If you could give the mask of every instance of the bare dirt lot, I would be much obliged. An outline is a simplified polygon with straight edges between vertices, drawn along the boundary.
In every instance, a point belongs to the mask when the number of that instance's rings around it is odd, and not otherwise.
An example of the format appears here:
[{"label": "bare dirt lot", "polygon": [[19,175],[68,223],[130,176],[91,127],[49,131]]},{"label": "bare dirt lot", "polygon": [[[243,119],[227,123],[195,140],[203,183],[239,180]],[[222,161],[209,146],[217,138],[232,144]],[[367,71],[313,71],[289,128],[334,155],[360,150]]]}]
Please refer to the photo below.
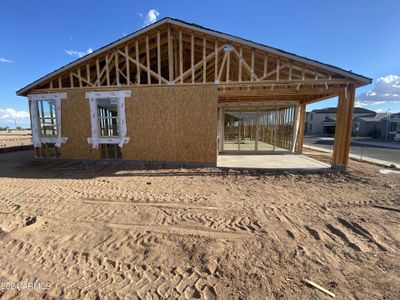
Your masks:
[{"label": "bare dirt lot", "polygon": [[[304,280],[309,279],[334,292],[339,299],[400,299],[400,175],[379,174],[379,166],[351,161],[347,173],[295,175],[288,174],[274,175],[246,172],[227,172],[212,168],[186,169],[139,169],[125,163],[48,162],[31,160],[32,151],[0,154],[0,297],[6,299],[64,298],[69,299],[153,299],[163,298],[248,299],[331,299],[323,293],[305,284]],[[320,159],[326,159],[325,154],[310,153]],[[25,287],[34,281],[36,289]],[[20,282],[20,290],[10,287]]]},{"label": "bare dirt lot", "polygon": [[26,130],[23,130],[19,131],[0,131],[0,149],[12,147],[24,146],[28,145],[32,145],[32,139],[31,132]]}]

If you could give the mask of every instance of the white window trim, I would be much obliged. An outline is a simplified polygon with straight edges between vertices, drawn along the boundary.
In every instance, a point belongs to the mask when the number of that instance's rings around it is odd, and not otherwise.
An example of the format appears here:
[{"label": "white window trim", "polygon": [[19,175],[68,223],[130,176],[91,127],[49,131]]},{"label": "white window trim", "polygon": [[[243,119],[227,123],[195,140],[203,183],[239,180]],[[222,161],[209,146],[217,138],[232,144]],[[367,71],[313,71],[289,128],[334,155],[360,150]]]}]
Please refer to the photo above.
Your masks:
[{"label": "white window trim", "polygon": [[[67,97],[67,93],[48,93],[46,94],[29,94],[28,97],[30,104],[31,123],[32,131],[32,141],[35,148],[41,148],[42,143],[54,143],[56,147],[61,147],[61,143],[66,143],[69,137],[61,137],[61,100],[66,99]],[[38,104],[37,106],[39,100],[50,100],[55,102],[55,109],[57,128],[57,136],[52,137],[46,136],[41,136],[39,128],[39,117]]]},{"label": "white window trim", "polygon": [[[85,97],[89,99],[91,120],[92,136],[87,139],[89,144],[92,144],[93,148],[97,149],[99,144],[118,144],[118,146],[122,148],[124,143],[125,144],[129,143],[130,138],[126,136],[127,130],[126,126],[125,107],[125,98],[131,96],[131,91],[127,90],[119,90],[121,91],[98,92],[87,92]],[[102,98],[116,98],[118,102],[117,105],[118,111],[118,115],[119,137],[101,137],[100,135],[98,122],[97,109],[97,100]]]}]

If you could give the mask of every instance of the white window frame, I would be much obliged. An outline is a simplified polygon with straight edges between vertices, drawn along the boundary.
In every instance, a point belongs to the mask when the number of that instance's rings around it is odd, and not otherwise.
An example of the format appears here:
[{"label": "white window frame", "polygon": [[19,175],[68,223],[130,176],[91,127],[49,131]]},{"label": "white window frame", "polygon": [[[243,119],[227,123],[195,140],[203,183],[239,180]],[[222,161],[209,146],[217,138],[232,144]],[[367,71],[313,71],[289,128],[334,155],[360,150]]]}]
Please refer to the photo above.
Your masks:
[{"label": "white window frame", "polygon": [[[28,97],[30,105],[31,124],[32,132],[32,141],[35,148],[41,148],[42,143],[54,143],[56,147],[61,147],[61,143],[66,143],[69,137],[61,137],[61,100],[67,99],[67,93],[48,93],[46,94],[29,94]],[[46,101],[46,100],[55,102],[55,108],[57,132],[57,136],[42,136],[39,126],[40,126],[38,103],[40,101]]]},{"label": "white window frame", "polygon": [[[92,136],[87,139],[89,144],[92,144],[93,148],[97,149],[99,144],[118,144],[118,146],[122,148],[124,143],[125,144],[129,143],[130,138],[126,136],[127,130],[126,126],[125,107],[125,98],[131,96],[131,91],[127,90],[122,90],[118,91],[96,92],[87,92],[85,97],[89,100],[91,121]],[[97,107],[97,100],[105,98],[112,98],[117,99],[117,110],[118,120],[119,136],[115,137],[104,137],[100,136]]]}]

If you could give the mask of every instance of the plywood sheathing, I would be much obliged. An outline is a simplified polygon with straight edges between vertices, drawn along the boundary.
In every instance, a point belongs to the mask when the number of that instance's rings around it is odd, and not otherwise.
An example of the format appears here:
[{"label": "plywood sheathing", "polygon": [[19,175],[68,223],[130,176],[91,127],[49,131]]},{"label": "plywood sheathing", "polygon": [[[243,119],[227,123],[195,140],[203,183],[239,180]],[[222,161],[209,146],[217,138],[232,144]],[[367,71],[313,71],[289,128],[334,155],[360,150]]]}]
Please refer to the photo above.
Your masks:
[{"label": "plywood sheathing", "polygon": [[127,135],[131,138],[130,142],[123,147],[123,158],[129,160],[164,161],[191,162],[216,163],[217,105],[218,100],[216,87],[211,86],[207,87],[181,86],[175,87],[140,88],[132,89],[132,96],[126,100]]},{"label": "plywood sheathing", "polygon": [[88,101],[85,97],[86,90],[77,89],[68,91],[67,99],[62,101],[61,112],[61,130],[62,136],[68,137],[68,143],[62,144],[61,153],[63,159],[97,159],[98,155],[97,150],[93,150],[91,146],[87,143],[87,138],[91,136],[90,110]]}]

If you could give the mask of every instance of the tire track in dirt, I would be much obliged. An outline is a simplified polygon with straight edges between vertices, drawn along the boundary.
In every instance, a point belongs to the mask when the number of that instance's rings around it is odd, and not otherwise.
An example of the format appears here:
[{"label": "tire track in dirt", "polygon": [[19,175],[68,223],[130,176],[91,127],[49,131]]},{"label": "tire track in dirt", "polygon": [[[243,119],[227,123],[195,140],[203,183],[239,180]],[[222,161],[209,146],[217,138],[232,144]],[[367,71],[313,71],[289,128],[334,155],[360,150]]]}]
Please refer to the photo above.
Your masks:
[{"label": "tire track in dirt", "polygon": [[[373,244],[381,251],[389,251],[390,248],[377,240],[365,227],[354,221],[349,221],[339,216],[343,214],[336,209],[345,209],[349,203],[345,203],[344,205],[338,206],[327,215],[325,210],[315,210],[307,206],[301,207],[284,207],[270,206],[264,210],[267,222],[266,226],[273,235],[277,238],[282,239],[282,235],[285,231],[290,239],[297,239],[300,233],[300,238],[305,238],[309,237],[318,242],[325,243],[329,249],[333,249],[332,241],[337,245],[344,245],[354,251],[360,252],[376,251],[371,248]],[[304,216],[303,219],[306,220],[315,219],[314,224],[303,224],[302,220],[298,216]],[[366,207],[370,207],[370,201],[359,201],[356,205],[362,204]],[[279,220],[279,227],[271,224],[274,219]],[[315,223],[324,224],[324,227],[316,226]]]},{"label": "tire track in dirt", "polygon": [[[54,248],[51,243],[43,245],[29,243],[14,239],[5,243],[0,243],[4,250],[10,253],[17,251],[21,254],[12,261],[5,261],[6,257],[0,257],[3,268],[0,272],[1,276],[11,282],[22,274],[26,280],[34,282],[44,282],[55,283],[49,290],[38,294],[43,297],[45,292],[50,297],[60,297],[70,299],[109,297],[115,296],[120,297],[127,295],[144,299],[151,295],[161,298],[201,298],[212,299],[218,296],[216,287],[222,275],[217,268],[209,268],[197,265],[186,268],[177,266],[167,270],[161,266],[151,266],[145,263],[135,264],[129,261],[123,261],[91,255],[87,252],[76,251],[63,248]],[[31,272],[28,274],[17,266],[29,264]],[[23,290],[19,296],[23,296]]]}]

